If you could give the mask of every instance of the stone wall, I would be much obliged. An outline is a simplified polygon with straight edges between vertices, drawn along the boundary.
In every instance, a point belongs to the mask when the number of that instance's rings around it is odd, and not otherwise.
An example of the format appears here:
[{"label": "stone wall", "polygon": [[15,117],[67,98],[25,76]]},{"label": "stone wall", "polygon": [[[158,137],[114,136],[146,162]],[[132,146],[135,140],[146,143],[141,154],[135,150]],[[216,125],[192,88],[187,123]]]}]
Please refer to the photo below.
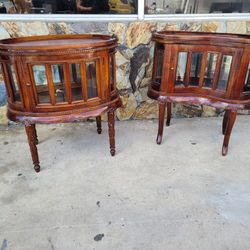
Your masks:
[{"label": "stone wall", "polygon": [[[110,23],[106,22],[84,22],[68,23],[60,22],[56,23],[48,22],[4,22],[0,23],[0,39],[14,37],[37,35],[58,34],[93,33],[115,34],[119,40],[119,44],[118,51],[116,55],[117,63],[117,86],[124,106],[117,111],[117,118],[120,120],[135,119],[146,119],[157,118],[158,114],[158,107],[156,102],[147,97],[147,90],[152,74],[152,65],[153,49],[154,45],[151,41],[152,32],[163,30],[180,30],[193,31],[238,33],[243,34],[250,34],[250,22],[242,21],[200,22],[180,23],[142,21],[144,22],[114,22]],[[206,106],[194,105],[185,105],[175,104],[173,115],[182,117],[205,116],[215,116],[219,115],[221,111]],[[0,83],[0,105],[3,105],[5,98],[5,91]],[[0,112],[5,112],[5,108],[1,108]],[[0,114],[0,123],[4,114]]]}]

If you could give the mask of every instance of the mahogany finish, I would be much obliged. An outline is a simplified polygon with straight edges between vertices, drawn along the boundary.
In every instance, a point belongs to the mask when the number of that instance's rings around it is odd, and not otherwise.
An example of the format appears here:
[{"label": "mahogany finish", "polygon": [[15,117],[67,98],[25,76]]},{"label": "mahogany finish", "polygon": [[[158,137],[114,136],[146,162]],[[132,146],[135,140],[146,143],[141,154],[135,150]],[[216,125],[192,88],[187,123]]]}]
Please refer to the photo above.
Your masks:
[{"label": "mahogany finish", "polygon": [[202,104],[225,110],[222,128],[224,139],[222,150],[222,155],[226,155],[228,150],[228,145],[232,129],[239,109],[250,109],[250,36],[244,35],[227,34],[184,32],[164,31],[153,34],[153,40],[155,44],[153,74],[152,81],[148,91],[148,96],[159,101],[159,123],[157,139],[157,143],[161,144],[162,140],[164,123],[165,110],[167,105],[167,120],[166,125],[169,126],[171,117],[171,103],[176,102],[194,104]]},{"label": "mahogany finish", "polygon": [[8,108],[7,115],[10,120],[24,123],[35,171],[39,173],[40,169],[37,147],[38,142],[35,124],[40,123],[45,124],[63,122],[71,122],[80,120],[91,117],[96,117],[97,131],[100,135],[102,131],[101,124],[101,114],[107,111],[110,142],[110,152],[113,157],[115,154],[115,145],[114,112],[117,107],[121,106],[121,102],[117,94],[116,88],[115,67],[115,55],[117,44],[117,39],[111,36],[105,35],[83,34],[85,35],[64,35],[42,36],[27,37],[11,39],[7,39],[0,41],[0,58],[3,74],[8,96]]}]

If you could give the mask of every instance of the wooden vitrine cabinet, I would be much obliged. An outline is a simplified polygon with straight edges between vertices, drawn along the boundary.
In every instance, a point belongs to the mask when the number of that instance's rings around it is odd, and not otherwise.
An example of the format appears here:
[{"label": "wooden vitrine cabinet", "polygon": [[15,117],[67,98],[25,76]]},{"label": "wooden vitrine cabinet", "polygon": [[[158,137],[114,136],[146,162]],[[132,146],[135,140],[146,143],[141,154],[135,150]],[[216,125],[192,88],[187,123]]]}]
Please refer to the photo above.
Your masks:
[{"label": "wooden vitrine cabinet", "polygon": [[167,120],[166,124],[169,125],[171,117],[171,103],[174,102],[209,105],[219,109],[225,109],[222,131],[224,135],[224,139],[222,151],[223,156],[227,154],[230,135],[236,118],[237,109],[250,109],[250,78],[249,74],[250,66],[250,36],[244,35],[223,34],[190,32],[172,32],[164,31],[153,34],[153,41],[155,41],[154,64],[152,81],[148,91],[148,96],[159,101],[159,123],[157,139],[157,143],[160,144],[162,140],[165,109],[167,105]]},{"label": "wooden vitrine cabinet", "polygon": [[109,130],[111,155],[115,155],[114,124],[114,110],[122,104],[116,92],[115,59],[115,54],[118,40],[114,37],[106,35],[95,35],[87,34],[85,35],[67,35],[43,36],[8,39],[0,41],[0,59],[8,96],[8,116],[10,120],[22,122],[25,126],[32,155],[34,166],[36,171],[40,170],[39,162],[36,144],[38,143],[35,125],[37,123],[45,123],[68,122],[75,121],[90,117],[96,117],[97,127],[98,133],[101,133],[101,114],[107,111]]}]

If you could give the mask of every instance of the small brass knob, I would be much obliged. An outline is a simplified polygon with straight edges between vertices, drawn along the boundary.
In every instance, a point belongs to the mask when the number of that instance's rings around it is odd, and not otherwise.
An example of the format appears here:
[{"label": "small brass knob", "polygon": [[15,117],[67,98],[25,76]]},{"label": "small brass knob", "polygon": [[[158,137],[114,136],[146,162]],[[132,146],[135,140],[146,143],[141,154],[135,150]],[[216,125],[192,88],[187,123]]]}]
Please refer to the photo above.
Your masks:
[{"label": "small brass knob", "polygon": [[174,67],[172,67],[169,69],[173,71],[174,69]]},{"label": "small brass knob", "polygon": [[26,83],[26,86],[30,87],[32,85],[30,83]]}]

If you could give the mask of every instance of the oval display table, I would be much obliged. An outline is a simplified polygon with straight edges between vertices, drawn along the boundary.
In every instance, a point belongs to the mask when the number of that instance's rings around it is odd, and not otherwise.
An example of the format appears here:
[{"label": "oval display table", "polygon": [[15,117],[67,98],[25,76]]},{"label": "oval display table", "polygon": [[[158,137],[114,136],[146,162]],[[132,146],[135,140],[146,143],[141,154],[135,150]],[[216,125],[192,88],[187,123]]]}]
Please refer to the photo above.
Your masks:
[{"label": "oval display table", "polygon": [[78,121],[90,117],[96,117],[97,128],[97,132],[101,134],[101,113],[108,112],[108,121],[110,144],[110,152],[113,157],[115,153],[114,110],[122,104],[116,92],[115,79],[115,55],[117,44],[117,39],[111,36],[86,34],[87,35],[66,35],[42,36],[8,39],[0,41],[0,57],[3,74],[8,96],[8,108],[7,115],[10,120],[15,121],[22,122],[25,126],[34,166],[35,171],[39,172],[40,168],[37,147],[38,143],[35,124],[40,123],[46,124],[51,123]]},{"label": "oval display table", "polygon": [[159,100],[159,123],[157,139],[157,143],[160,144],[162,140],[165,110],[167,105],[167,120],[166,125],[170,125],[171,113],[171,103],[174,102],[209,105],[219,109],[226,109],[223,120],[222,132],[224,135],[224,140],[222,150],[222,156],[227,154],[230,135],[239,109],[250,109],[250,36],[227,34],[184,32],[174,32],[164,31],[153,34],[153,40],[155,44],[153,75],[152,81],[148,91],[148,97]]}]

